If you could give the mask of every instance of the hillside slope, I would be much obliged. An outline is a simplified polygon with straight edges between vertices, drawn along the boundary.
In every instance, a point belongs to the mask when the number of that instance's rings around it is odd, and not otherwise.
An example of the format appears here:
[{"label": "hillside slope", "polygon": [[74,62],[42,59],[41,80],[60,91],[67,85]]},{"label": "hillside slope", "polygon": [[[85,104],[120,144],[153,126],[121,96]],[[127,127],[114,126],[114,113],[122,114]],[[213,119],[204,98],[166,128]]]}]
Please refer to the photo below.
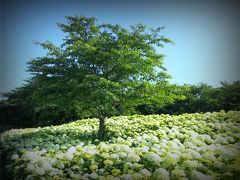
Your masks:
[{"label": "hillside slope", "polygon": [[14,129],[1,134],[1,151],[7,158],[8,179],[12,178],[21,179],[37,179],[40,177],[45,177],[45,179],[154,179],[227,179],[240,178],[240,112],[234,111],[222,112],[207,113],[185,114],[177,116],[163,115],[154,115],[144,116],[138,115],[113,117],[106,120],[107,132],[107,136],[105,142],[98,142],[96,139],[98,127],[98,119],[92,119],[79,120],[74,122],[58,126],[51,126],[42,128],[22,129]]}]

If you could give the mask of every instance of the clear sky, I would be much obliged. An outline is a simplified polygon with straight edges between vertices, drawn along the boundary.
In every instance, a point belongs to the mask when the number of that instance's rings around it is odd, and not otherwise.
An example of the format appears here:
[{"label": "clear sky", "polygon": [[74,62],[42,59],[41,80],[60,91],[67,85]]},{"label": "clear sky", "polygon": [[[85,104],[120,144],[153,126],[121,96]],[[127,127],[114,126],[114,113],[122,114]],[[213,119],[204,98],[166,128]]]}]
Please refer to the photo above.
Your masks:
[{"label": "clear sky", "polygon": [[175,41],[176,45],[168,45],[157,52],[166,54],[165,62],[165,66],[172,77],[171,82],[181,84],[195,84],[203,82],[215,87],[220,85],[219,81],[225,81],[232,82],[240,79],[239,73],[240,61],[239,57],[240,53],[240,17],[239,4],[235,1],[228,0],[208,1],[200,1],[194,0],[190,1],[144,0],[113,1],[88,0],[4,0],[1,4],[1,43],[0,86],[0,91],[7,91],[21,85],[30,75],[26,71],[27,69],[26,62],[35,57],[45,55],[46,51],[42,50],[40,46],[33,45],[33,41],[44,41],[49,40],[57,44],[61,43],[61,41],[64,35],[56,25],[57,22],[66,22],[64,16],[75,15],[83,15],[97,18],[99,23],[108,23],[119,24],[125,27],[138,23],[142,23],[152,27],[161,26],[165,25],[167,27],[163,32],[164,35]]}]

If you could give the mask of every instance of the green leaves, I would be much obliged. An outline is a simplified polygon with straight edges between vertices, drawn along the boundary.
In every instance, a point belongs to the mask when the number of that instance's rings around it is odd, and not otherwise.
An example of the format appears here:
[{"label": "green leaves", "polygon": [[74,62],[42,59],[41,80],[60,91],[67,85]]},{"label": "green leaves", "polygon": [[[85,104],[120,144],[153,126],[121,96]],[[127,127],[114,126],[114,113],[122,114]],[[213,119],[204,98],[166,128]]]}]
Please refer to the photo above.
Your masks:
[{"label": "green leaves", "polygon": [[141,24],[131,26],[131,30],[121,27],[120,25],[104,24],[97,25],[95,18],[91,18],[82,16],[67,16],[68,22],[63,24],[57,24],[67,35],[60,47],[57,47],[50,42],[39,43],[41,46],[49,51],[47,57],[38,58],[29,62],[29,71],[34,74],[33,79],[38,85],[38,89],[34,94],[36,106],[40,106],[40,97],[46,103],[50,105],[63,106],[67,106],[67,103],[75,104],[78,114],[82,117],[97,117],[101,114],[108,116],[120,114],[134,110],[135,106],[152,98],[150,96],[157,96],[155,85],[160,81],[165,81],[168,77],[163,66],[163,59],[164,55],[156,53],[154,46],[160,43],[167,43],[172,41],[158,34],[162,28],[148,30],[146,26]]}]

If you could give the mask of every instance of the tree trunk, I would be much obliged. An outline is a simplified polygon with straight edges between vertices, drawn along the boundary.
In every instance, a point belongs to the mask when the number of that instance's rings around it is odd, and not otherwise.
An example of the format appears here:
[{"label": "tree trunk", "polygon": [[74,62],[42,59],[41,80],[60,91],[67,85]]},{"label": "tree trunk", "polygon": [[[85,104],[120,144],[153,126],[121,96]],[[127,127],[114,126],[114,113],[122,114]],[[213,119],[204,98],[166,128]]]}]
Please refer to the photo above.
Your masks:
[{"label": "tree trunk", "polygon": [[104,139],[105,133],[105,118],[104,117],[100,117],[99,120],[99,135],[98,133],[99,139],[100,141]]}]

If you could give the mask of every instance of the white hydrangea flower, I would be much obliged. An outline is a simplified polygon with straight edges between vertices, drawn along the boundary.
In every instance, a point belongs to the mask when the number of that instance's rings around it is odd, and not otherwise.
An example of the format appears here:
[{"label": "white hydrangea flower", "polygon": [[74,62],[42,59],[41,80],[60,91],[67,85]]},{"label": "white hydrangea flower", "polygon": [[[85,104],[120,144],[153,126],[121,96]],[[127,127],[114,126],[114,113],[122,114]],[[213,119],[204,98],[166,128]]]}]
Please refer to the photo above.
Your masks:
[{"label": "white hydrangea flower", "polygon": [[139,155],[136,154],[132,152],[130,153],[128,153],[127,157],[127,161],[132,162],[139,162],[140,160],[140,159]]},{"label": "white hydrangea flower", "polygon": [[50,162],[45,159],[42,159],[40,162],[42,168],[44,168],[46,170],[51,170],[52,169],[52,165],[49,163]]},{"label": "white hydrangea flower", "polygon": [[36,168],[33,164],[29,163],[28,164],[26,168],[27,171],[33,172]]},{"label": "white hydrangea flower", "polygon": [[171,150],[178,150],[179,148],[179,147],[178,143],[174,142],[175,141],[171,141],[167,143],[168,147],[170,147]]},{"label": "white hydrangea flower", "polygon": [[89,173],[89,178],[94,179],[98,179],[98,175],[94,172],[93,171],[90,175]]},{"label": "white hydrangea flower", "polygon": [[11,156],[11,160],[14,160],[19,158],[18,154],[14,154]]},{"label": "white hydrangea flower", "polygon": [[146,138],[146,140],[149,142],[156,143],[160,142],[159,141],[158,137],[151,135]]},{"label": "white hydrangea flower", "polygon": [[192,159],[193,158],[191,154],[187,153],[182,153],[181,156],[182,159]]},{"label": "white hydrangea flower", "polygon": [[68,149],[68,152],[74,154],[76,151],[76,147],[72,146]]},{"label": "white hydrangea flower", "polygon": [[38,162],[41,158],[41,157],[38,153],[34,152],[28,152],[21,157],[28,160],[29,160],[33,163]]},{"label": "white hydrangea flower", "polygon": [[74,156],[72,153],[67,151],[65,154],[64,152],[63,159],[69,160],[72,160]]},{"label": "white hydrangea flower", "polygon": [[203,152],[202,157],[206,159],[214,162],[215,160],[216,162],[216,158],[213,152],[211,151],[209,151],[204,153]]},{"label": "white hydrangea flower", "polygon": [[38,167],[35,169],[35,173],[38,175],[44,175],[45,173],[45,169]]},{"label": "white hydrangea flower", "polygon": [[142,152],[148,152],[149,148],[150,147],[144,146],[142,147],[141,148]]},{"label": "white hydrangea flower", "polygon": [[169,180],[170,179],[169,176],[169,172],[166,170],[162,168],[159,168],[155,170],[153,174],[152,178],[158,180]]},{"label": "white hydrangea flower", "polygon": [[119,159],[119,155],[115,153],[113,154],[111,154],[111,158],[119,160],[117,159]]},{"label": "white hydrangea flower", "polygon": [[124,174],[120,176],[121,180],[132,180],[132,176],[129,174]]},{"label": "white hydrangea flower", "polygon": [[139,180],[144,179],[144,175],[143,177],[140,173],[135,173],[132,175],[132,179],[135,180]]},{"label": "white hydrangea flower", "polygon": [[59,174],[60,174],[60,170],[56,169],[57,168],[52,168],[49,174],[51,176],[55,176]]},{"label": "white hydrangea flower", "polygon": [[103,142],[101,142],[98,147],[100,148],[98,149],[102,152],[108,152],[110,148],[111,147],[107,144]]},{"label": "white hydrangea flower", "polygon": [[221,154],[219,155],[226,153],[227,153],[227,149],[222,145],[220,144],[216,144],[216,148],[214,152],[217,154]]},{"label": "white hydrangea flower", "polygon": [[214,126],[217,130],[220,130],[222,128],[220,124],[219,123],[215,123]]},{"label": "white hydrangea flower", "polygon": [[200,140],[195,138],[192,138],[190,139],[193,144],[197,146],[202,146],[206,144],[204,142]]},{"label": "white hydrangea flower", "polygon": [[113,165],[113,161],[112,161],[108,159],[103,162],[103,163],[108,166],[112,166]]},{"label": "white hydrangea flower", "polygon": [[183,170],[174,169],[176,170],[172,170],[171,173],[170,178],[176,180],[177,180],[181,178],[186,177],[185,171]]},{"label": "white hydrangea flower", "polygon": [[150,177],[152,174],[149,170],[145,169],[141,169],[139,172],[142,176],[146,177]]},{"label": "white hydrangea flower", "polygon": [[63,159],[64,153],[60,152],[54,156],[58,159]]},{"label": "white hydrangea flower", "polygon": [[235,141],[233,137],[229,136],[228,135],[225,139],[230,143],[234,143]]},{"label": "white hydrangea flower", "polygon": [[124,158],[127,157],[127,153],[123,152],[118,152],[118,154],[120,158]]},{"label": "white hydrangea flower", "polygon": [[214,135],[215,142],[220,144],[224,144],[224,145],[228,144],[228,141],[220,135]]},{"label": "white hydrangea flower", "polygon": [[224,160],[225,159],[230,160],[236,158],[234,157],[240,154],[236,154],[233,150],[229,150],[224,152],[223,152],[221,156]]},{"label": "white hydrangea flower", "polygon": [[141,136],[137,136],[134,140],[135,143],[140,143],[142,141],[142,137]]},{"label": "white hydrangea flower", "polygon": [[214,142],[212,138],[210,138],[212,137],[207,134],[203,134],[202,136],[204,137],[204,141],[207,143],[213,143]]},{"label": "white hydrangea flower", "polygon": [[122,151],[127,152],[131,152],[132,151],[130,147],[127,145],[122,145],[121,148]]},{"label": "white hydrangea flower", "polygon": [[193,171],[191,177],[191,179],[202,180],[213,180],[213,177],[212,177],[208,175],[206,175],[198,171]]},{"label": "white hydrangea flower", "polygon": [[154,164],[159,164],[162,160],[162,159],[158,154],[151,152],[144,155],[144,157],[149,161]]},{"label": "white hydrangea flower", "polygon": [[197,159],[202,158],[201,154],[198,152],[192,149],[188,149],[187,148],[186,153],[188,153],[195,159]]},{"label": "white hydrangea flower", "polygon": [[175,159],[177,162],[180,158],[179,155],[172,153],[168,153],[165,157],[165,158],[170,159]]},{"label": "white hydrangea flower", "polygon": [[194,148],[195,146],[192,142],[186,141],[184,143],[185,148]]},{"label": "white hydrangea flower", "polygon": [[188,168],[193,169],[197,168],[201,166],[202,165],[197,162],[199,161],[193,160],[187,160],[183,162],[184,166]]}]

